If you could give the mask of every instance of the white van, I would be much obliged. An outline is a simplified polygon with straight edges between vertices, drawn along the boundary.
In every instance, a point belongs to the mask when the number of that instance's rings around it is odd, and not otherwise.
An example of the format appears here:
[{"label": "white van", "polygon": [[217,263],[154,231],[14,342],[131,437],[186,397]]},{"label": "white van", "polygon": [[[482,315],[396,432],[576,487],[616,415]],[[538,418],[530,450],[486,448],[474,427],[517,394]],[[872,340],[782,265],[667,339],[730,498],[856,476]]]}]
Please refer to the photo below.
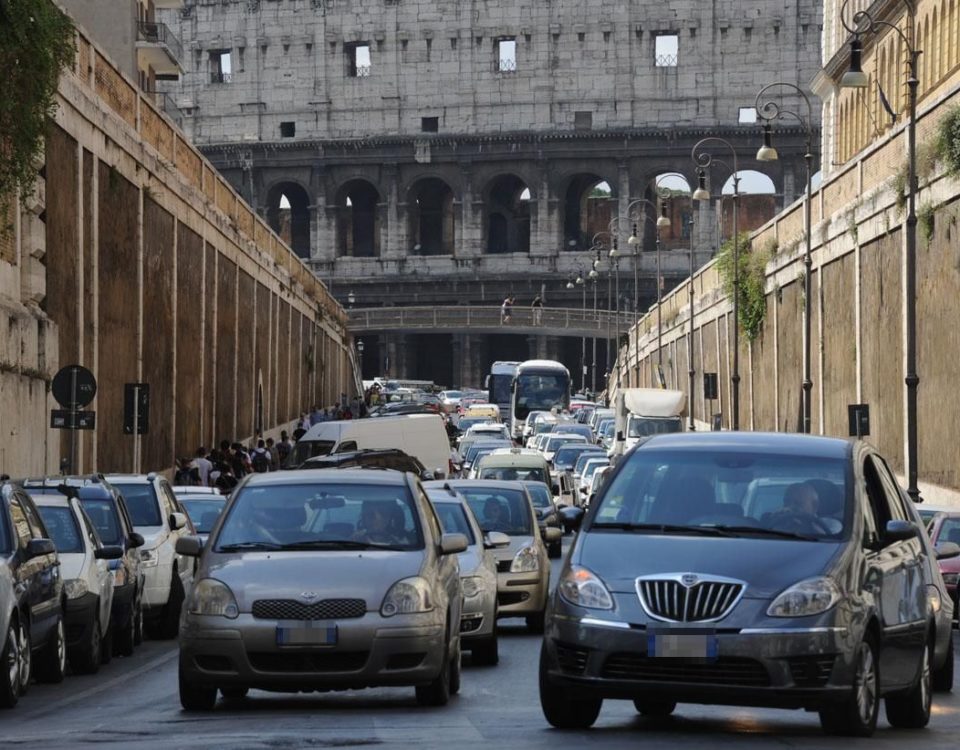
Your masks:
[{"label": "white van", "polygon": [[430,471],[439,471],[445,477],[449,476],[451,451],[442,416],[431,414],[414,414],[372,419],[343,420],[322,422],[312,426],[293,447],[283,468],[297,468],[306,460],[315,456],[357,450],[395,448],[415,457]]}]

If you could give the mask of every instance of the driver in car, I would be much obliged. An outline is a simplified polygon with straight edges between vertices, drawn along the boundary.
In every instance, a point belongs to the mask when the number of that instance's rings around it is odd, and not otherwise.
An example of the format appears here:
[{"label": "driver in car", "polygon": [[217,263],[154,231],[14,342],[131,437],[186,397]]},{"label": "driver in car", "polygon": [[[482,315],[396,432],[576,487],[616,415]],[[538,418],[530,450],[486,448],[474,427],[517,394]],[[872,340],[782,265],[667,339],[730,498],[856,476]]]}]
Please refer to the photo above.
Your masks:
[{"label": "driver in car", "polygon": [[394,516],[395,505],[388,502],[366,502],[363,507],[358,530],[354,536],[354,540],[375,544],[395,545],[405,543],[406,540],[401,537],[403,529],[398,527],[397,522]]},{"label": "driver in car", "polygon": [[485,532],[494,531],[505,532],[509,531],[510,525],[503,508],[499,500],[492,497],[485,501],[483,515],[484,517],[482,525]]},{"label": "driver in car", "polygon": [[799,482],[789,486],[784,495],[784,503],[782,509],[771,515],[769,520],[772,528],[802,534],[808,533],[827,534],[832,533],[824,522],[817,514],[819,507],[819,496],[815,487],[808,482]]}]

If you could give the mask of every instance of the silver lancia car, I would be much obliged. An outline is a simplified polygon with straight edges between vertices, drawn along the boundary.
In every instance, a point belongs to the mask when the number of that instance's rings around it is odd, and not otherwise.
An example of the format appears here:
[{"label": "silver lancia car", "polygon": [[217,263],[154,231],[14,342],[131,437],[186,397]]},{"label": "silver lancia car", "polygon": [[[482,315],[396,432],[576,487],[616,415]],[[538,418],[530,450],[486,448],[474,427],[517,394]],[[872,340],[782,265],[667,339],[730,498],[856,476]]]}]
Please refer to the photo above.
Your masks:
[{"label": "silver lancia car", "polygon": [[203,546],[195,536],[179,540],[178,553],[200,557],[195,585],[185,605],[180,638],[179,691],[182,706],[189,711],[213,709],[219,690],[227,699],[242,699],[250,688],[302,692],[385,686],[414,686],[419,704],[442,705],[460,688],[460,629],[462,593],[457,556],[468,547],[463,534],[443,534],[438,519],[417,478],[409,473],[364,470],[302,471],[249,475],[235,490]]},{"label": "silver lancia car", "polygon": [[866,736],[875,730],[881,700],[894,727],[921,728],[929,721],[932,689],[949,689],[953,681],[952,604],[935,560],[960,554],[957,544],[933,548],[917,513],[883,458],[863,442],[780,434],[715,432],[656,436],[626,455],[613,471],[584,520],[550,602],[540,665],[540,699],[545,718],[556,727],[581,728],[592,725],[605,699],[630,699],[642,715],[667,715],[680,703],[747,705],[816,710],[827,733]]}]

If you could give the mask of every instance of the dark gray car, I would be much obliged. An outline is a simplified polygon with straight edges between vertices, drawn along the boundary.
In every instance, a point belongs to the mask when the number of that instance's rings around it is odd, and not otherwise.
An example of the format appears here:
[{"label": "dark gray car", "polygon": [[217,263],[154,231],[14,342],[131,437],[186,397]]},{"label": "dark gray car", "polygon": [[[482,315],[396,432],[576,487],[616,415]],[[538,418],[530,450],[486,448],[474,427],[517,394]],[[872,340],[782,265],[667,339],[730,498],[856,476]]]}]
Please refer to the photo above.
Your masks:
[{"label": "dark gray car", "polygon": [[549,606],[540,669],[540,701],[548,722],[561,728],[587,727],[596,719],[604,698],[632,699],[641,714],[666,715],[680,702],[799,708],[818,711],[826,732],[865,736],[875,729],[880,698],[885,696],[888,721],[896,727],[923,727],[929,719],[931,689],[952,684],[951,603],[936,566],[936,554],[924,533],[917,514],[883,459],[864,443],[805,436],[728,432],[656,436],[629,454],[619,464],[592,505],[565,565]]},{"label": "dark gray car", "polygon": [[387,686],[415,686],[419,703],[442,706],[459,688],[462,591],[456,556],[468,546],[462,534],[443,534],[438,519],[417,478],[408,473],[348,469],[333,471],[306,470],[248,475],[234,491],[203,549],[195,536],[178,540],[177,553],[200,557],[195,584],[185,606],[180,635],[179,691],[181,703],[186,710],[213,709],[219,689],[226,698],[240,698],[251,688],[296,692]]}]

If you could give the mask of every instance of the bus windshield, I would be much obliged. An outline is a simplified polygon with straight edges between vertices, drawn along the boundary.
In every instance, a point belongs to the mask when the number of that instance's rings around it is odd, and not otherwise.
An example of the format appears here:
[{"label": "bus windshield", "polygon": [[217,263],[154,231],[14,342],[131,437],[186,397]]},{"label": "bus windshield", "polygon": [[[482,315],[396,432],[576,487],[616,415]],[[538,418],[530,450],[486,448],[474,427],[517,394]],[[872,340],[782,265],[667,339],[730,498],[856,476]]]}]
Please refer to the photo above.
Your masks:
[{"label": "bus windshield", "polygon": [[530,372],[517,375],[515,417],[522,420],[533,410],[544,410],[548,411],[555,406],[565,410],[569,401],[569,377],[566,373],[556,372]]}]

